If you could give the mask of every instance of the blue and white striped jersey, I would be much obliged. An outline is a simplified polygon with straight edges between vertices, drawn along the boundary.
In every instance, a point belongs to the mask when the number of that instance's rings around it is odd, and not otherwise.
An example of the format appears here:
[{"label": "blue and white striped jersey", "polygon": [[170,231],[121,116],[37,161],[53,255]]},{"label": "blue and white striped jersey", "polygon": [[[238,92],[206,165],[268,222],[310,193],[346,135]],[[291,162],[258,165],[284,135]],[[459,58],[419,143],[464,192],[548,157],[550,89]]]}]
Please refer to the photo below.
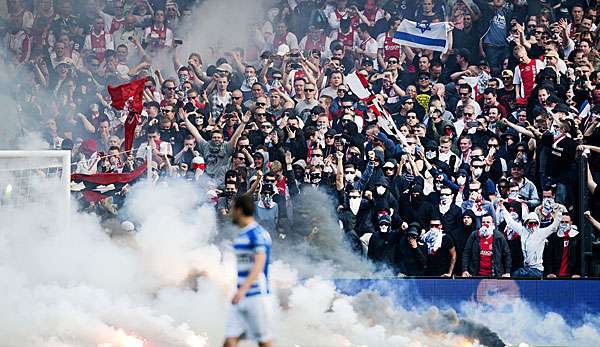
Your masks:
[{"label": "blue and white striped jersey", "polygon": [[271,251],[271,238],[268,232],[256,222],[244,227],[234,241],[234,246],[237,262],[237,287],[240,288],[247,278],[252,268],[254,262],[253,257],[255,253],[264,252],[266,255],[266,261],[263,272],[259,275],[257,279],[246,293],[246,297],[257,295],[264,295],[270,293],[269,276],[269,267]]}]

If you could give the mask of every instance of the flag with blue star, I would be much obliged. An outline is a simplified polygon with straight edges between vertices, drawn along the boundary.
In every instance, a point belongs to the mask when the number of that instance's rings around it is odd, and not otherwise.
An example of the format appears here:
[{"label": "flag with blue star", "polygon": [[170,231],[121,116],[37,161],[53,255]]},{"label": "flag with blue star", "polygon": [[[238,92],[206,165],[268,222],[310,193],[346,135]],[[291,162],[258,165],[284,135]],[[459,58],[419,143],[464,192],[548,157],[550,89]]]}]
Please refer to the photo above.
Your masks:
[{"label": "flag with blue star", "polygon": [[406,46],[443,52],[444,54],[448,49],[449,41],[448,37],[449,33],[448,28],[449,28],[448,23],[444,22],[437,23],[433,23],[426,21],[418,22],[410,21],[405,19],[401,23],[398,29],[394,35],[393,41]]}]

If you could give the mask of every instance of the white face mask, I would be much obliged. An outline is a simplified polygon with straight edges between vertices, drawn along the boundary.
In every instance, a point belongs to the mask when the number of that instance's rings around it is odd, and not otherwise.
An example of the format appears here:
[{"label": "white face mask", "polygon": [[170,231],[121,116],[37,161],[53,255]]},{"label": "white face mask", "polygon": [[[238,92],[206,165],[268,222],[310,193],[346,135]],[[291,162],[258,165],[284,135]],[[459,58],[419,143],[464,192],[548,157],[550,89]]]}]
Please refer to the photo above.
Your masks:
[{"label": "white face mask", "polygon": [[431,159],[435,158],[436,154],[436,152],[426,152],[425,156],[426,156],[427,159]]},{"label": "white face mask", "polygon": [[483,172],[483,169],[481,168],[477,168],[473,170],[473,172],[475,176],[476,177],[480,177]]},{"label": "white face mask", "polygon": [[355,215],[358,213],[360,206],[361,202],[361,198],[351,198],[353,197],[349,198],[349,207],[352,213]]},{"label": "white face mask", "polygon": [[569,224],[561,222],[559,225],[559,230],[561,233],[565,233],[563,232],[565,231],[569,228]]},{"label": "white face mask", "polygon": [[356,176],[355,174],[347,173],[345,176],[346,181],[350,182],[354,182]]},{"label": "white face mask", "polygon": [[510,199],[514,199],[513,200],[518,198],[519,197],[519,193],[517,192],[511,192],[508,194],[508,198]]},{"label": "white face mask", "polygon": [[389,230],[389,226],[387,225],[380,225],[380,232],[383,233],[387,233]]},{"label": "white face mask", "polygon": [[457,184],[460,185],[464,185],[466,182],[466,177],[462,176],[459,176],[457,179]]},{"label": "white face mask", "polygon": [[494,227],[492,226],[488,226],[482,225],[480,229],[480,232],[483,237],[488,237],[492,235],[494,230]]},{"label": "white face mask", "polygon": [[445,204],[446,203],[450,202],[452,200],[452,196],[450,195],[442,195],[440,198],[441,202]]},{"label": "white face mask", "polygon": [[543,201],[543,207],[548,210],[552,209],[552,207],[554,204],[554,199],[552,198],[544,198]]},{"label": "white face mask", "polygon": [[382,186],[378,186],[376,187],[376,191],[379,195],[383,195],[386,191],[386,187]]},{"label": "white face mask", "polygon": [[435,189],[438,191],[440,191],[443,187],[444,186],[443,183],[439,182],[436,182],[435,185]]}]

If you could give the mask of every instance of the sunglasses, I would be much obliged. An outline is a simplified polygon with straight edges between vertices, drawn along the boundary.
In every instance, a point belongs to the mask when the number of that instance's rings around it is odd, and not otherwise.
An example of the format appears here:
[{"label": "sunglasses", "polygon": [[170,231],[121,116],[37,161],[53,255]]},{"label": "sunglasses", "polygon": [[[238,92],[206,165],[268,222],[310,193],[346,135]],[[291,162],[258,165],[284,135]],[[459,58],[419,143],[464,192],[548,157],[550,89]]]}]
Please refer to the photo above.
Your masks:
[{"label": "sunglasses", "polygon": [[242,99],[242,96],[232,96],[233,101],[234,100],[237,100]]},{"label": "sunglasses", "polygon": [[174,90],[177,88],[175,87],[165,87],[165,89],[170,90]]},{"label": "sunglasses", "polygon": [[264,129],[268,129],[272,128],[272,125],[268,124],[263,125],[259,126]]},{"label": "sunglasses", "polygon": [[396,60],[388,60],[389,65],[390,64],[395,64],[399,62]]},{"label": "sunglasses", "polygon": [[474,114],[472,113],[463,113],[464,116],[471,116]]},{"label": "sunglasses", "polygon": [[266,103],[257,102],[255,103],[257,107],[258,106],[261,107],[266,106]]},{"label": "sunglasses", "polygon": [[305,92],[313,92],[316,90],[314,89],[304,89]]},{"label": "sunglasses", "polygon": [[323,157],[323,155],[321,154],[316,153],[311,156],[315,157]]},{"label": "sunglasses", "polygon": [[163,109],[162,111],[166,113],[170,113],[175,111],[172,109]]},{"label": "sunglasses", "polygon": [[471,94],[467,92],[468,93],[461,93],[463,92],[459,93],[461,97],[462,96],[467,96]]},{"label": "sunglasses", "polygon": [[419,80],[430,80],[430,77],[426,76],[423,76],[419,77]]},{"label": "sunglasses", "polygon": [[488,144],[488,147],[492,147],[497,148],[500,146],[497,144]]}]

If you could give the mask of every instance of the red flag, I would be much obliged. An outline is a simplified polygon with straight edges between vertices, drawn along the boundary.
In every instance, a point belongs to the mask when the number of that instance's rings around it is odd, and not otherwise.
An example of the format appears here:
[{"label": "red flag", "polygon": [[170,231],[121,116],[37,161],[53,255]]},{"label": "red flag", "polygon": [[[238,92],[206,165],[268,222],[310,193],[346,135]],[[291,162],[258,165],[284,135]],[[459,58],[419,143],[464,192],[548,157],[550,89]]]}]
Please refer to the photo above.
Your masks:
[{"label": "red flag", "polygon": [[127,109],[129,112],[124,127],[124,140],[123,145],[124,151],[130,151],[133,144],[135,129],[138,123],[139,123],[140,115],[143,109],[143,94],[146,78],[142,78],[131,82],[114,87],[110,85],[108,87],[108,91],[111,96],[112,105],[115,109],[120,110]]},{"label": "red flag", "polygon": [[132,184],[146,172],[146,161],[133,171],[125,173],[99,173],[90,175],[82,174],[71,174],[71,181],[77,183],[83,183],[84,187],[82,191],[81,191],[85,200],[89,202],[96,202],[113,195],[120,193],[125,185]]},{"label": "red flag", "polygon": [[[123,150],[127,152],[131,150],[133,143],[135,133],[135,129],[140,121],[140,114],[135,112],[129,112],[126,120],[124,126],[124,135]],[[131,155],[131,153],[127,153],[127,155]]]},{"label": "red flag", "polygon": [[144,86],[147,79],[143,78],[131,82],[114,87],[110,85],[108,87],[108,91],[111,97],[113,107],[118,110],[123,110],[127,105],[130,112],[142,113],[143,107],[143,96]]}]

